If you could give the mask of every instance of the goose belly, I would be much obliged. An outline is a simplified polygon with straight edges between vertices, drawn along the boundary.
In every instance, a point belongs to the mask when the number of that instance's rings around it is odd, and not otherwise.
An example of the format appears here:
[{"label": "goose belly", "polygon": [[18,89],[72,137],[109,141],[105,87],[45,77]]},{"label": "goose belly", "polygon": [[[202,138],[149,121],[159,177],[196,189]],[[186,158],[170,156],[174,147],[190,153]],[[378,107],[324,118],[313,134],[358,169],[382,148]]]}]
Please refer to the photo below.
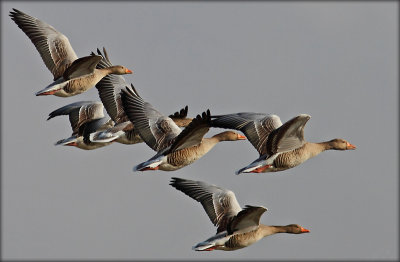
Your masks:
[{"label": "goose belly", "polygon": [[116,142],[123,144],[134,144],[143,142],[143,141],[139,135],[133,136],[128,137],[126,133],[125,134],[121,136],[116,139]]},{"label": "goose belly", "polygon": [[86,75],[68,80],[67,83],[63,89],[67,96],[72,96],[80,94],[88,90],[94,86],[100,81],[102,77],[100,78],[93,74],[89,74],[91,75]]},{"label": "goose belly", "polygon": [[292,168],[301,164],[313,156],[309,155],[311,154],[306,154],[300,150],[295,150],[290,152],[284,153],[279,154],[276,158],[273,163],[273,167],[270,171],[275,172],[273,171],[278,171],[285,170],[291,168]]},{"label": "goose belly", "polygon": [[176,170],[184,167],[191,164],[203,156],[198,154],[194,151],[189,149],[192,149],[190,148],[187,149],[183,149],[172,153],[167,156],[167,160],[166,163],[161,164],[160,167],[161,170],[170,171]]},{"label": "goose belly", "polygon": [[112,142],[98,143],[93,143],[93,142],[89,144],[87,144],[83,142],[79,143],[78,143],[76,147],[84,150],[91,150],[103,147],[108,145]]},{"label": "goose belly", "polygon": [[251,231],[251,232],[240,234],[234,235],[226,242],[224,246],[225,250],[235,250],[243,248],[253,244],[263,238],[263,236],[259,234],[256,234],[256,231]]}]

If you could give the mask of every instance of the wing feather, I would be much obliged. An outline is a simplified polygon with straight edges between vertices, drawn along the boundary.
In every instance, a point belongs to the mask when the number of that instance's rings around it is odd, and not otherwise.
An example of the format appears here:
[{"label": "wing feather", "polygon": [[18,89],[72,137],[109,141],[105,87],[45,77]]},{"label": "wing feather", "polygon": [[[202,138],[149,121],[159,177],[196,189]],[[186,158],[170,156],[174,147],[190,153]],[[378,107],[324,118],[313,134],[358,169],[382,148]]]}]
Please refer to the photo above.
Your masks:
[{"label": "wing feather", "polygon": [[261,155],[265,153],[266,149],[266,142],[270,133],[275,129],[282,125],[279,117],[272,114],[268,115],[263,113],[243,112],[241,113],[211,116],[215,119],[213,119],[210,126],[216,127],[232,129],[238,130],[244,133],[247,138],[259,153]]},{"label": "wing feather", "polygon": [[197,115],[197,117],[193,119],[189,125],[176,137],[168,150],[163,154],[168,154],[182,149],[194,146],[200,144],[205,134],[209,131],[211,119],[209,110],[202,113],[202,115]]},{"label": "wing feather", "polygon": [[11,18],[22,30],[30,39],[35,46],[47,68],[48,68],[53,75],[55,80],[62,76],[64,72],[71,64],[74,61],[78,58],[67,37],[48,24],[36,18],[26,14],[14,8],[9,14]]},{"label": "wing feather", "polygon": [[172,186],[184,193],[195,200],[201,203],[208,216],[213,224],[218,227],[216,232],[220,232],[226,230],[228,224],[234,216],[236,216],[241,210],[240,206],[233,191],[200,181],[188,180],[175,177],[172,177],[170,184]]},{"label": "wing feather", "polygon": [[149,103],[144,101],[138,94],[132,85],[131,87],[127,87],[121,91],[121,100],[125,111],[129,119],[134,125],[140,136],[149,147],[158,152],[170,146],[174,138],[180,134],[181,130],[174,122],[172,119],[163,115],[158,111]]},{"label": "wing feather", "polygon": [[[115,74],[109,74],[100,80],[96,85],[100,98],[104,105],[105,109],[115,123],[120,123],[125,122],[129,120],[123,108],[120,94],[122,89],[128,86],[123,76]],[[97,64],[97,68],[100,69],[107,68],[113,66],[104,47],[103,50],[103,55],[98,48],[96,53],[104,58]],[[97,55],[92,52],[91,56],[92,55]]]},{"label": "wing feather", "polygon": [[266,147],[267,151],[266,153],[270,156],[276,153],[285,152],[293,150],[298,148],[304,145],[305,141],[304,136],[304,127],[307,122],[311,117],[306,114],[302,114],[297,116],[286,122],[281,126],[272,132],[269,139]]},{"label": "wing feather", "polygon": [[76,78],[93,73],[96,66],[102,58],[101,56],[95,56],[89,55],[91,56],[87,56],[80,58],[76,59],[65,71],[63,75],[64,80],[69,80],[75,78]]},{"label": "wing feather", "polygon": [[80,102],[75,102],[62,107],[57,109],[53,111],[49,114],[48,120],[54,117],[62,115],[68,115],[71,127],[73,131],[73,135],[77,134],[80,126],[90,121],[104,117],[103,106],[101,102],[97,101],[78,101]]},{"label": "wing feather", "polygon": [[228,234],[240,233],[244,233],[252,231],[258,228],[258,227],[260,223],[260,218],[262,214],[266,211],[267,211],[267,208],[260,206],[254,206],[246,205],[231,221],[227,226],[227,230]]}]

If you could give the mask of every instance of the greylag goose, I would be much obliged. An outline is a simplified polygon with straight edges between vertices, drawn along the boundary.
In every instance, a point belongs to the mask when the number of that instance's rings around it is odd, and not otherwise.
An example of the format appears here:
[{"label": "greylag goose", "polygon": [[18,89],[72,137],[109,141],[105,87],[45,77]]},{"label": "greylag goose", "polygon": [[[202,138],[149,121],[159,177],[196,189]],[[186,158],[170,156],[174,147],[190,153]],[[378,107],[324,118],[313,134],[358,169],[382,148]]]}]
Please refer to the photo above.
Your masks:
[{"label": "greylag goose", "polygon": [[265,237],[278,233],[285,233],[298,234],[307,233],[310,231],[297,224],[291,224],[284,226],[272,226],[260,224],[260,217],[268,209],[262,206],[253,206],[247,205],[242,209],[239,204],[233,191],[200,181],[190,180],[172,177],[170,185],[197,201],[201,203],[211,221],[217,228],[217,233],[208,239],[193,246],[193,250],[200,251],[208,251],[217,250],[232,251],[246,247],[260,240]]},{"label": "greylag goose", "polygon": [[260,173],[282,171],[296,166],[317,155],[326,150],[353,150],[357,147],[342,139],[334,139],[329,141],[317,143],[313,143],[305,141],[304,136],[304,126],[311,117],[305,113],[295,117],[283,124],[278,116],[273,114],[268,115],[261,113],[249,113],[240,113],[215,116],[212,116],[211,126],[216,127],[239,130],[243,132],[247,138],[259,153],[260,157],[247,166],[237,171],[236,174],[245,173]]},{"label": "greylag goose", "polygon": [[[71,127],[73,132],[69,138],[59,140],[55,145],[59,145],[74,146],[81,149],[90,150],[102,147],[108,145],[124,133],[121,127],[115,127],[114,124],[110,118],[104,116],[102,103],[97,101],[81,101],[72,103],[55,110],[49,114],[48,120],[57,116],[68,115]],[[92,141],[96,139],[97,143]]]},{"label": "greylag goose", "polygon": [[[115,123],[116,126],[125,125],[124,134],[118,137],[115,141],[116,142],[124,144],[134,144],[143,142],[143,141],[128,118],[123,108],[120,93],[122,89],[128,86],[123,76],[120,75],[110,74],[101,79],[96,85],[100,98],[108,114]],[[187,106],[170,116],[179,127],[185,127],[190,123],[192,119],[187,117],[188,108]],[[113,66],[104,47],[103,49],[103,55],[98,48],[96,53],[103,58],[97,65],[98,69],[108,68]],[[91,55],[95,56],[96,55],[93,51]]]},{"label": "greylag goose", "polygon": [[149,160],[134,167],[134,171],[156,170],[173,171],[184,167],[199,159],[215,146],[218,142],[225,141],[233,141],[245,139],[245,137],[235,132],[229,131],[218,134],[210,138],[202,138],[208,132],[210,125],[210,114],[209,110],[198,116],[182,131],[174,122],[171,118],[163,115],[153,107],[150,103],[146,102],[140,97],[132,86],[122,90],[121,98],[124,109],[129,119],[134,125],[144,142],[151,148],[158,153]]},{"label": "greylag goose", "polygon": [[76,95],[84,92],[92,87],[105,76],[109,74],[132,74],[131,70],[119,65],[101,69],[96,69],[96,66],[102,58],[101,56],[89,56],[78,58],[67,37],[48,24],[36,18],[26,14],[14,8],[10,13],[11,18],[22,30],[30,39],[40,54],[46,66],[54,76],[54,82],[36,93],[37,96],[49,95],[53,95],[61,97],[67,97]]}]

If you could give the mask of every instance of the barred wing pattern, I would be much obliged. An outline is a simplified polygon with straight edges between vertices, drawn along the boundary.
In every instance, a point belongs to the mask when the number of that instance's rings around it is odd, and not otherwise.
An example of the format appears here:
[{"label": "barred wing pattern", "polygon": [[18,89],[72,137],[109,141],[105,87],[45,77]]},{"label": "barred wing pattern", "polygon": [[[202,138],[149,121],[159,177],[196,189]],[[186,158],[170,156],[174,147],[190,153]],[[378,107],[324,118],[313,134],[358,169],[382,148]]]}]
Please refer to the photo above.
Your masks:
[{"label": "barred wing pattern", "polygon": [[266,145],[268,138],[269,134],[274,130],[278,128],[282,125],[280,118],[276,115],[271,114],[269,115],[262,113],[243,112],[243,113],[230,114],[222,115],[215,115],[210,117],[214,119],[211,122],[211,126],[216,127],[239,130],[242,131],[250,142],[256,149],[261,156],[267,152]]},{"label": "barred wing pattern", "polygon": [[201,203],[212,223],[216,226],[218,226],[217,233],[225,231],[230,220],[242,210],[237,201],[234,192],[217,186],[200,181],[190,180],[172,177],[170,185],[174,187],[195,200]]},{"label": "barred wing pattern", "polygon": [[57,116],[64,115],[68,115],[71,126],[73,131],[72,135],[77,135],[80,127],[86,123],[96,119],[104,118],[103,105],[100,101],[81,101],[73,103],[69,104],[51,112],[47,120]]},{"label": "barred wing pattern", "polygon": [[11,18],[22,30],[30,39],[35,46],[47,68],[48,68],[53,75],[55,80],[64,75],[64,72],[71,64],[74,61],[78,58],[67,37],[48,24],[36,18],[26,14],[14,8],[10,13]]},{"label": "barred wing pattern", "polygon": [[177,136],[181,133],[181,129],[177,126],[171,118],[165,116],[158,111],[149,103],[144,101],[137,93],[133,86],[122,89],[121,98],[124,109],[130,121],[133,123],[139,134],[144,141],[149,147],[158,152],[169,147]]},{"label": "barred wing pattern", "polygon": [[[115,123],[120,123],[125,122],[129,120],[123,108],[120,94],[122,89],[128,86],[123,76],[114,74],[109,74],[101,79],[96,85],[100,98],[103,103],[106,110],[109,115]],[[98,48],[96,53],[104,58],[97,64],[97,69],[107,68],[113,66],[109,59],[108,53],[106,51],[103,47],[103,54]],[[92,52],[91,55],[95,56],[96,54]]]}]

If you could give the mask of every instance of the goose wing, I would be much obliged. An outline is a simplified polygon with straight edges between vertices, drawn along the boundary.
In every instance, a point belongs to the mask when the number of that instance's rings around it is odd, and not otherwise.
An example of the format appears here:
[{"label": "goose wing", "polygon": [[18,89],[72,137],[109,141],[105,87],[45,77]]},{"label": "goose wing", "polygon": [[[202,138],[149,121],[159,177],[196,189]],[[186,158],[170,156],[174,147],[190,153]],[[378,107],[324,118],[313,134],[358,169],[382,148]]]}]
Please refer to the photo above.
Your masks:
[{"label": "goose wing", "polygon": [[210,116],[214,119],[211,122],[211,126],[216,127],[232,129],[239,130],[244,133],[247,138],[259,153],[261,155],[266,152],[266,144],[269,134],[274,130],[282,125],[280,118],[276,115],[272,114],[268,115],[263,113],[241,112],[241,113],[221,115]]},{"label": "goose wing", "polygon": [[89,144],[93,141],[90,140],[90,134],[95,133],[93,132],[101,131],[108,128],[112,127],[113,124],[111,119],[108,117],[103,117],[98,119],[97,119],[87,122],[79,127],[78,135],[82,135],[83,136],[83,140],[85,144]]},{"label": "goose wing", "polygon": [[66,80],[76,78],[93,73],[96,66],[100,61],[103,57],[94,55],[96,56],[89,55],[91,56],[87,56],[80,58],[76,59],[65,71],[62,77]]},{"label": "goose wing", "polygon": [[174,141],[172,140],[181,133],[181,129],[177,126],[171,118],[165,116],[158,111],[149,103],[144,101],[138,94],[132,84],[131,87],[127,87],[121,91],[121,98],[124,109],[129,119],[134,125],[143,141],[151,148],[157,152],[167,148]]},{"label": "goose wing", "polygon": [[22,30],[30,39],[35,46],[46,66],[54,76],[54,80],[62,76],[71,63],[78,58],[67,37],[48,24],[36,18],[22,12],[14,8],[9,14],[11,18]]},{"label": "goose wing", "polygon": [[[123,76],[114,74],[109,74],[100,80],[96,85],[101,101],[102,101],[107,112],[113,120],[114,122],[118,123],[125,122],[129,120],[123,108],[120,94],[122,89],[128,86]],[[98,48],[96,53],[104,58],[97,64],[97,68],[100,69],[107,68],[113,66],[104,47],[103,50],[103,54]],[[92,52],[91,55],[97,55]]]},{"label": "goose wing", "polygon": [[172,186],[184,193],[195,200],[201,203],[208,216],[213,224],[218,227],[217,229],[217,233],[221,232],[227,229],[228,223],[243,209],[241,209],[233,191],[200,181],[188,180],[175,177],[172,177],[170,184]]},{"label": "goose wing", "polygon": [[271,156],[276,153],[285,152],[293,150],[302,146],[306,142],[304,138],[304,127],[307,122],[312,116],[306,114],[302,114],[297,116],[286,122],[281,126],[273,131],[269,136],[268,141],[265,148],[267,155]]},{"label": "goose wing", "polygon": [[249,232],[254,230],[257,229],[260,223],[260,218],[262,214],[266,211],[267,211],[267,208],[260,206],[254,206],[246,205],[230,222],[227,227],[227,230],[228,234],[241,233]]},{"label": "goose wing", "polygon": [[164,154],[164,155],[186,148],[194,146],[200,144],[205,134],[209,131],[211,119],[209,110],[202,113],[202,115],[197,115],[197,117],[193,119],[190,123],[174,140],[169,149]]},{"label": "goose wing", "polygon": [[73,135],[78,133],[79,127],[90,121],[104,117],[103,106],[102,102],[96,101],[81,101],[72,103],[55,110],[49,114],[48,120],[54,117],[62,115],[68,115],[71,127],[73,131]]},{"label": "goose wing", "polygon": [[170,118],[174,120],[175,119],[183,119],[187,117],[188,111],[188,107],[186,104],[186,106],[179,111],[178,111],[173,114],[169,115]]}]

